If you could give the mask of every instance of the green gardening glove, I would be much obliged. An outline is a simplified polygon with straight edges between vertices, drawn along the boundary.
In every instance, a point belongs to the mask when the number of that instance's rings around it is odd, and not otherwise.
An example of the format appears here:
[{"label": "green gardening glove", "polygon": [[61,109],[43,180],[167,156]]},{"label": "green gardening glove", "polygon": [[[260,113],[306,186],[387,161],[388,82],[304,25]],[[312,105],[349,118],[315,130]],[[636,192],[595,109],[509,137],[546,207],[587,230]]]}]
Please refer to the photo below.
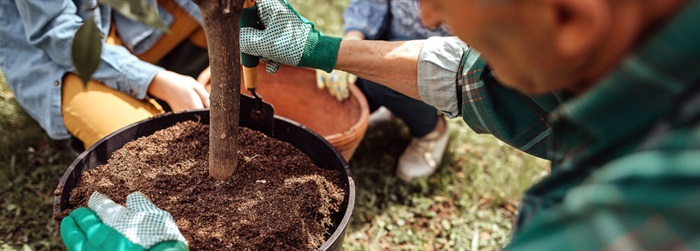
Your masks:
[{"label": "green gardening glove", "polygon": [[[336,63],[341,38],[323,35],[320,31],[316,30],[313,23],[302,17],[284,0],[257,0],[258,15],[265,28],[261,29],[242,27],[240,37],[240,46],[241,52],[260,57],[267,62],[267,73],[275,73],[281,64],[320,69],[328,72],[332,71]],[[250,18],[251,12],[243,12],[241,19]]]},{"label": "green gardening glove", "polygon": [[185,239],[180,232],[170,214],[154,205],[141,192],[135,192],[127,195],[126,207],[121,206],[98,192],[94,192],[87,203],[90,209],[82,207],[75,209],[61,222],[60,231],[61,237],[69,251],[100,250],[155,250],[186,251],[188,247]]}]

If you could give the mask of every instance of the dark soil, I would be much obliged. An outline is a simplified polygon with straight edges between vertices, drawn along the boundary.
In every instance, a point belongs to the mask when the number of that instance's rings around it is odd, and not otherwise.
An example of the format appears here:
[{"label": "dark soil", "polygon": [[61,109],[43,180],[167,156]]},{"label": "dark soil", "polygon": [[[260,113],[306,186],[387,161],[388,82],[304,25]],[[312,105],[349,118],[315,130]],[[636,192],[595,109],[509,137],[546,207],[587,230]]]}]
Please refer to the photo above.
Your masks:
[{"label": "dark soil", "polygon": [[141,191],[159,207],[171,213],[192,250],[310,250],[319,247],[333,230],[331,214],[337,213],[345,196],[340,171],[319,168],[303,153],[289,144],[243,127],[239,128],[239,165],[233,176],[226,181],[217,181],[208,176],[208,126],[195,122],[184,122],[131,142],[115,152],[107,164],[86,172],[70,196],[70,207],[86,206],[90,194],[94,191],[102,193],[123,205],[128,194],[135,191]]}]

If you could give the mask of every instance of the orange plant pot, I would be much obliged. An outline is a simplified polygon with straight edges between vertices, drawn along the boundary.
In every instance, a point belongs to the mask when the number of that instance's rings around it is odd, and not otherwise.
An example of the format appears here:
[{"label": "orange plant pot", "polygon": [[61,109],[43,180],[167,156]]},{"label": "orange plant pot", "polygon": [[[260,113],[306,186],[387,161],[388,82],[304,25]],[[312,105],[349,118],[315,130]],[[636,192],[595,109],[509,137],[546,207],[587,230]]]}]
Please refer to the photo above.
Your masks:
[{"label": "orange plant pot", "polygon": [[[315,71],[310,69],[287,66],[282,66],[276,74],[265,74],[265,66],[261,63],[258,69],[258,86],[256,92],[267,102],[274,106],[275,114],[291,119],[309,128],[322,136],[338,150],[348,162],[351,158],[363,137],[366,131],[369,120],[369,108],[365,97],[359,89],[352,84],[349,89],[351,97],[340,103],[324,89],[317,89]],[[244,84],[241,84],[241,93],[250,94],[245,88]]]}]

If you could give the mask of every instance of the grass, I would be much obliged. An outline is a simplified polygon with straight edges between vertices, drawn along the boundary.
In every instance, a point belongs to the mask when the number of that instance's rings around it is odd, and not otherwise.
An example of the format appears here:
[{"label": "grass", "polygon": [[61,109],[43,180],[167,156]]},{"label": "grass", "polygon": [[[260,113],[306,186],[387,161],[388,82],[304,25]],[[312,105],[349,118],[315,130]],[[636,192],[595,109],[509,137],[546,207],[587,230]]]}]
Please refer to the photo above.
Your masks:
[{"label": "grass", "polygon": [[398,122],[391,122],[369,132],[363,140],[350,165],[358,190],[356,207],[345,245],[346,250],[377,250],[384,249],[423,250],[494,250],[506,244],[521,193],[537,179],[546,173],[545,162],[518,151],[487,135],[477,135],[459,120],[451,120],[449,124],[451,139],[446,155],[436,174],[409,184],[404,184],[393,175],[397,159],[409,139],[406,128]]},{"label": "grass", "polygon": [[[521,193],[535,181],[546,174],[547,166],[546,162],[524,154],[487,135],[477,135],[459,120],[450,120],[449,127],[451,138],[446,155],[436,174],[409,184],[401,183],[393,174],[397,159],[409,140],[406,128],[398,122],[389,122],[368,131],[350,164],[357,188],[357,197],[354,213],[344,241],[345,250],[439,250],[494,250],[506,244]],[[60,250],[64,249],[51,218],[53,192],[61,176],[72,160],[64,146],[66,142],[50,140],[36,123],[23,112],[0,75],[0,250]],[[341,12],[349,0],[289,0],[302,15],[316,23],[321,30],[329,34],[339,35],[341,31]]]},{"label": "grass", "polygon": [[16,248],[26,250],[60,250],[62,246],[59,239],[51,216],[53,192],[61,176],[70,163],[71,159],[63,147],[63,142],[52,141],[47,137],[42,129],[25,113],[14,100],[0,73],[0,246],[0,250],[10,250]]}]

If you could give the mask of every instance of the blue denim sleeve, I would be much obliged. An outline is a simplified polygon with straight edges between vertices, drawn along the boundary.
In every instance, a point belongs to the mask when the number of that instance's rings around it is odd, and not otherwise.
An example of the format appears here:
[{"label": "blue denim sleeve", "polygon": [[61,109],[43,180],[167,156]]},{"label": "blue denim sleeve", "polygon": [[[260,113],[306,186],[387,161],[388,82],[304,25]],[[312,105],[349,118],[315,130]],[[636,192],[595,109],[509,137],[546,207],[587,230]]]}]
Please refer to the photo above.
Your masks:
[{"label": "blue denim sleeve", "polygon": [[[75,72],[71,58],[71,47],[73,36],[83,22],[80,14],[85,14],[72,1],[64,0],[45,1],[41,0],[25,0],[16,2],[24,27],[28,43],[35,47],[44,51],[55,64],[59,65],[67,71]],[[103,45],[100,64],[92,79],[105,83],[109,87],[139,99],[145,98],[148,86],[155,76],[162,68],[140,60],[125,48],[120,46]],[[107,6],[101,6],[94,12],[102,32],[109,31],[110,24],[109,19],[110,11]]]},{"label": "blue denim sleeve", "polygon": [[365,37],[365,39],[372,40],[378,39],[383,24],[388,16],[388,4],[387,0],[352,0],[345,10],[343,15],[344,21],[344,34],[351,30],[355,30],[361,32]]}]

